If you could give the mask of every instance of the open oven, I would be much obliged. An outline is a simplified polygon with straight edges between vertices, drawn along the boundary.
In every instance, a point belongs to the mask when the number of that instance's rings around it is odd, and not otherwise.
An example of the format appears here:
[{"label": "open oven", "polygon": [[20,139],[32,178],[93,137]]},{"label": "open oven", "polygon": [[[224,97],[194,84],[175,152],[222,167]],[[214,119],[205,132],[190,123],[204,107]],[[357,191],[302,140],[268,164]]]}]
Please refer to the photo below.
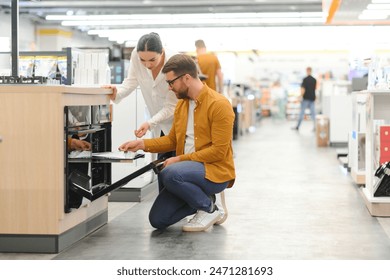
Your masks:
[{"label": "open oven", "polygon": [[110,105],[99,105],[97,106],[66,106],[64,109],[64,117],[65,123],[64,127],[65,175],[65,191],[65,212],[69,213],[72,208],[79,208],[82,204],[84,198],[93,201],[108,193],[125,185],[130,181],[148,171],[152,170],[157,174],[164,159],[153,161],[125,177],[114,183],[111,182],[111,164],[114,162],[124,162],[128,163],[145,156],[141,153],[125,152],[111,152],[111,133],[112,111]]}]

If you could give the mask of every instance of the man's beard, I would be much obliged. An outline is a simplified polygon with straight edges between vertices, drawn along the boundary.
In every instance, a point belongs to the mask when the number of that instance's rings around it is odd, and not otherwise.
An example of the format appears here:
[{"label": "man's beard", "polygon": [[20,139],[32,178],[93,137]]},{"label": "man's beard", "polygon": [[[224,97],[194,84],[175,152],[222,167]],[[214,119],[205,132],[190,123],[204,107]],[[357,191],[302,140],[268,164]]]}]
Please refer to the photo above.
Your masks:
[{"label": "man's beard", "polygon": [[177,98],[180,99],[189,99],[188,96],[188,88],[184,89],[186,90],[181,90],[177,92]]}]

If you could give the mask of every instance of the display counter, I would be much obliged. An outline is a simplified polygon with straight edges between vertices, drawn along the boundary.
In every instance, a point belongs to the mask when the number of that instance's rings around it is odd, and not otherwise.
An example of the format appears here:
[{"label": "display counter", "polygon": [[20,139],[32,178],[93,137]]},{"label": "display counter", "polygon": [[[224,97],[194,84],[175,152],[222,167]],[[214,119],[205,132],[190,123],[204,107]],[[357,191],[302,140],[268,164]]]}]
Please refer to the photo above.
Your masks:
[{"label": "display counter", "polygon": [[66,153],[66,136],[64,139],[64,106],[97,105],[106,105],[110,103],[108,95],[112,90],[95,87],[56,86],[34,85],[0,85],[0,214],[0,252],[31,252],[56,253],[71,245],[103,225],[107,223],[107,213],[108,201],[107,196],[103,196],[93,202],[85,203],[78,209],[73,209],[68,213],[64,212],[66,179],[64,174]]},{"label": "display counter", "polygon": [[366,106],[367,92],[363,91],[358,92],[352,92],[352,130],[350,134],[348,155],[349,165],[351,169],[351,174],[352,178],[357,185],[365,185],[365,166],[366,146],[365,148],[366,140]]},{"label": "display counter", "polygon": [[387,136],[384,140],[381,136],[381,132],[382,128],[389,128],[390,120],[390,113],[389,109],[390,101],[390,90],[371,90],[361,92],[366,94],[366,114],[365,118],[366,124],[365,147],[365,186],[361,188],[366,205],[372,216],[379,216],[390,217],[390,196],[377,196],[376,193],[378,186],[379,179],[375,175],[376,171],[380,165],[390,160],[389,151],[382,148],[387,147],[389,142]]}]

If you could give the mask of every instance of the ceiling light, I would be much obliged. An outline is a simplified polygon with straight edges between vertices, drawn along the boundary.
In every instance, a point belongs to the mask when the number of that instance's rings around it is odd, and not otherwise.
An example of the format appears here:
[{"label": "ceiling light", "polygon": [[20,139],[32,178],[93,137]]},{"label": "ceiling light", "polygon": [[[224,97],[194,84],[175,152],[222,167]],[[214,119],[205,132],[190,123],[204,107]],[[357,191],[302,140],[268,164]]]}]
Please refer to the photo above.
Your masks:
[{"label": "ceiling light", "polygon": [[99,15],[79,16],[75,15],[71,16],[64,16],[47,15],[46,20],[62,20],[62,25],[67,26],[143,26],[152,25],[161,26],[165,25],[169,26],[176,25],[219,25],[250,24],[279,23],[323,23],[325,19],[323,12],[313,12],[303,13],[294,12],[290,13],[224,13],[218,14],[214,13],[196,14],[182,14],[134,15]]},{"label": "ceiling light", "polygon": [[367,7],[368,10],[381,10],[390,9],[390,3],[388,4],[368,4]]},{"label": "ceiling light", "polygon": [[387,19],[388,15],[390,14],[390,10],[384,10],[380,11],[374,10],[365,10],[359,15],[359,19],[362,20],[378,20],[383,19],[381,20]]},{"label": "ceiling light", "polygon": [[360,14],[362,15],[359,15],[358,19],[361,20],[383,20],[387,19],[387,15],[366,15]]},{"label": "ceiling light", "polygon": [[[194,51],[193,38],[201,38],[210,43],[209,49],[213,51],[234,50],[248,50],[257,49],[274,51],[277,50],[346,50],[359,48],[375,48],[383,45],[384,39],[380,34],[384,34],[389,27],[367,26],[317,26],[309,27],[286,26],[282,27],[249,27],[193,28],[158,28],[158,32],[162,40],[164,47],[178,51]],[[150,32],[156,32],[156,29],[150,28],[127,28],[125,29],[97,30],[89,31],[89,34],[99,34],[111,40],[131,41],[130,46],[136,46],[136,42],[141,36]],[[286,38],[290,40],[294,39],[294,44],[286,44]],[[357,37],[346,36],[346,34],[360,34]],[[361,37],[370,37],[370,40],[361,41]],[[303,39],[308,37],[314,39],[309,41]],[[257,36],[249,36],[246,34],[257,34]],[[272,38],[272,40],[264,40],[264,38]],[[177,40],[179,34],[181,40]],[[219,36],[220,40],[214,40]],[[233,41],[228,38],[236,38]]]},{"label": "ceiling light", "polygon": [[318,23],[322,23],[325,21],[320,18],[247,18],[233,18],[231,19],[204,19],[201,21],[196,21],[189,19],[185,20],[183,19],[179,21],[171,20],[161,21],[163,20],[129,20],[107,21],[63,21],[60,25],[67,26],[141,26],[139,27],[153,25],[157,26],[176,25],[197,25],[201,24],[206,25],[223,25],[246,24],[253,24],[276,23],[304,23],[302,22],[311,23],[309,22]]},{"label": "ceiling light", "polygon": [[364,10],[363,9],[362,14],[374,14],[372,15],[378,14],[389,15],[390,13],[390,9],[378,10],[366,10],[368,9]]},{"label": "ceiling light", "polygon": [[78,15],[48,15],[44,18],[47,20],[62,21],[69,21],[73,20],[77,21],[86,20],[98,21],[103,20],[137,20],[152,19],[156,20],[167,19],[186,19],[190,18],[195,19],[211,19],[209,18],[218,19],[245,18],[286,18],[284,17],[293,18],[310,18],[314,17],[321,18],[325,15],[321,12],[305,12],[301,13],[297,12],[291,12],[289,13],[222,13],[186,14],[145,14],[101,15],[86,15],[82,16]]},{"label": "ceiling light", "polygon": [[47,20],[52,21],[76,20],[125,20],[132,19],[132,15],[48,15],[44,18]]}]

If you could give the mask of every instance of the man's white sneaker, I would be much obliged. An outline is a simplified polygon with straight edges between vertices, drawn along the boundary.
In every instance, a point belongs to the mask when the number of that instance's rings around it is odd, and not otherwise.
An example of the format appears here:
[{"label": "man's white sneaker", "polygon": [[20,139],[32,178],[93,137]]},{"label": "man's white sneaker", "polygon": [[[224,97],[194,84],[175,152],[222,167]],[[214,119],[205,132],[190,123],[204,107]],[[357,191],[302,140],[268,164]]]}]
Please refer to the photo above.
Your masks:
[{"label": "man's white sneaker", "polygon": [[211,213],[200,210],[199,209],[197,213],[196,214],[187,224],[183,226],[182,230],[185,231],[193,232],[204,231],[206,230],[216,223],[221,218],[220,213],[218,209],[215,210],[215,211]]},{"label": "man's white sneaker", "polygon": [[225,201],[225,196],[224,191],[221,192],[216,194],[216,199],[215,204],[218,208],[220,213],[220,219],[214,224],[221,224],[225,222],[228,216],[228,212]]}]

